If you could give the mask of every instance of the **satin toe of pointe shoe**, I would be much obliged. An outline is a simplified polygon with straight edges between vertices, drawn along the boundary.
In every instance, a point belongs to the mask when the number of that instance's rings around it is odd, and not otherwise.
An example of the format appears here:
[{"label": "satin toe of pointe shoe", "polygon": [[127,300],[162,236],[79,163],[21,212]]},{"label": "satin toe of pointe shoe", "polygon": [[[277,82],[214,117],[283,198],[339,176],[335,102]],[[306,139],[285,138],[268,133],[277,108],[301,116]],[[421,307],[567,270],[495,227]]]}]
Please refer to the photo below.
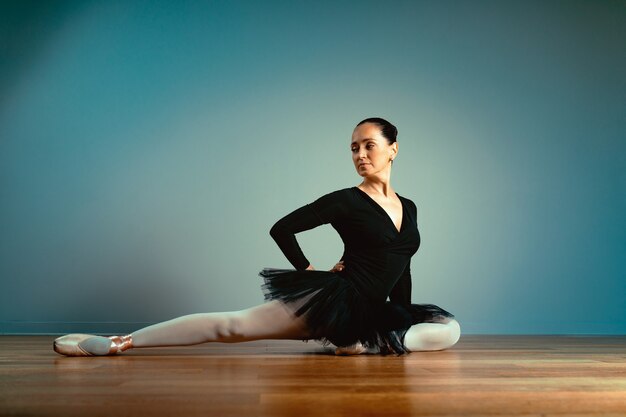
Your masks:
[{"label": "satin toe of pointe shoe", "polygon": [[80,343],[88,339],[96,336],[89,334],[83,334],[78,333],[74,334],[69,334],[58,338],[54,340],[53,347],[54,351],[65,356],[100,356],[113,355],[126,350],[132,348],[132,339],[131,335],[121,336],[112,336],[108,337],[111,342],[108,352],[98,355],[90,352],[81,347]]},{"label": "satin toe of pointe shoe", "polygon": [[94,335],[86,334],[69,334],[58,338],[54,340],[53,345],[54,351],[60,354],[67,356],[94,356],[93,354],[87,351],[80,347],[79,343],[91,337],[94,337]]}]

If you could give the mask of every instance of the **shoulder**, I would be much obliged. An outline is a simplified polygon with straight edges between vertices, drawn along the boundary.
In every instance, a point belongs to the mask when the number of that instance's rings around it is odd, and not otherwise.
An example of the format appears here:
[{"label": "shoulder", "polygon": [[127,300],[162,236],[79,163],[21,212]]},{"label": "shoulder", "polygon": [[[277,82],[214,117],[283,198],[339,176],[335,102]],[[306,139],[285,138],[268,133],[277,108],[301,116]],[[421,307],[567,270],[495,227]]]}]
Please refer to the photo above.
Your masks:
[{"label": "shoulder", "polygon": [[316,207],[328,207],[332,206],[337,208],[345,206],[350,203],[351,193],[349,188],[343,188],[341,189],[333,190],[315,198],[309,205]]},{"label": "shoulder", "polygon": [[318,197],[317,200],[335,201],[339,202],[340,201],[344,201],[351,196],[352,191],[350,186],[345,188],[339,189],[332,191],[326,193]]},{"label": "shoulder", "polygon": [[339,219],[346,213],[349,212],[349,194],[348,196],[349,189],[345,188],[328,192],[318,197],[313,201],[307,204],[323,223],[329,223]]},{"label": "shoulder", "polygon": [[417,216],[417,208],[415,203],[409,198],[399,195],[400,199],[402,199],[405,203],[410,209],[416,218]]}]

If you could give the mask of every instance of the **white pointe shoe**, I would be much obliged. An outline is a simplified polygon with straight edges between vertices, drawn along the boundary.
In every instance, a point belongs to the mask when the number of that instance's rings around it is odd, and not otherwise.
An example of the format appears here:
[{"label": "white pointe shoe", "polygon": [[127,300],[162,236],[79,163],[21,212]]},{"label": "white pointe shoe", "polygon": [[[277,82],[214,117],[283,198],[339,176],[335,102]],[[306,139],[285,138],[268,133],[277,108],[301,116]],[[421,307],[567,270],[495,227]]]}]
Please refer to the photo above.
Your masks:
[{"label": "white pointe shoe", "polygon": [[[54,351],[65,356],[99,356],[87,351],[80,346],[81,342],[89,338],[94,337],[94,335],[77,333],[75,334],[69,334],[58,338],[54,340],[53,347]],[[106,355],[113,355],[124,351],[133,347],[131,334],[124,336],[111,336],[107,337],[112,341],[109,351]]]}]

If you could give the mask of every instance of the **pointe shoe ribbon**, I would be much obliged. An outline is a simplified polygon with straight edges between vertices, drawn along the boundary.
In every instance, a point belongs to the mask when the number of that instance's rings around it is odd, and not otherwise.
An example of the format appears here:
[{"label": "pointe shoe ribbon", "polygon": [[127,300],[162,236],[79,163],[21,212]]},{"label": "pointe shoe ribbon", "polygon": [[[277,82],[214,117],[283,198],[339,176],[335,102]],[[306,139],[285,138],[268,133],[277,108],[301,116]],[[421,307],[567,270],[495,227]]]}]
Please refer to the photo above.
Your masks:
[{"label": "pointe shoe ribbon", "polygon": [[110,355],[119,353],[129,349],[133,347],[132,338],[131,334],[123,336],[112,336],[108,337],[112,342],[109,352]]}]

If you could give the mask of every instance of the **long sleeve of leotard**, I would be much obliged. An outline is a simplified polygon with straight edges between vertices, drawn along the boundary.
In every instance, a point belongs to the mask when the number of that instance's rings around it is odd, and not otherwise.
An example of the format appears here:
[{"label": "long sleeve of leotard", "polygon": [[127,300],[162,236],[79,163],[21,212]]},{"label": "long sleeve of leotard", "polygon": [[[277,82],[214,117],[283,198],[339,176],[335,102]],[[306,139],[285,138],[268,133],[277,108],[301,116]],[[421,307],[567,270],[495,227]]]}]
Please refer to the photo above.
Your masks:
[{"label": "long sleeve of leotard", "polygon": [[410,261],[408,262],[402,274],[389,294],[389,298],[390,302],[400,304],[411,304],[412,283],[410,267]]},{"label": "long sleeve of leotard", "polygon": [[305,270],[310,264],[297,241],[295,234],[299,232],[312,229],[321,225],[333,222],[341,212],[342,207],[339,191],[334,191],[320,197],[314,201],[299,208],[284,216],[275,223],[270,230],[270,234],[286,257],[296,270]]}]

